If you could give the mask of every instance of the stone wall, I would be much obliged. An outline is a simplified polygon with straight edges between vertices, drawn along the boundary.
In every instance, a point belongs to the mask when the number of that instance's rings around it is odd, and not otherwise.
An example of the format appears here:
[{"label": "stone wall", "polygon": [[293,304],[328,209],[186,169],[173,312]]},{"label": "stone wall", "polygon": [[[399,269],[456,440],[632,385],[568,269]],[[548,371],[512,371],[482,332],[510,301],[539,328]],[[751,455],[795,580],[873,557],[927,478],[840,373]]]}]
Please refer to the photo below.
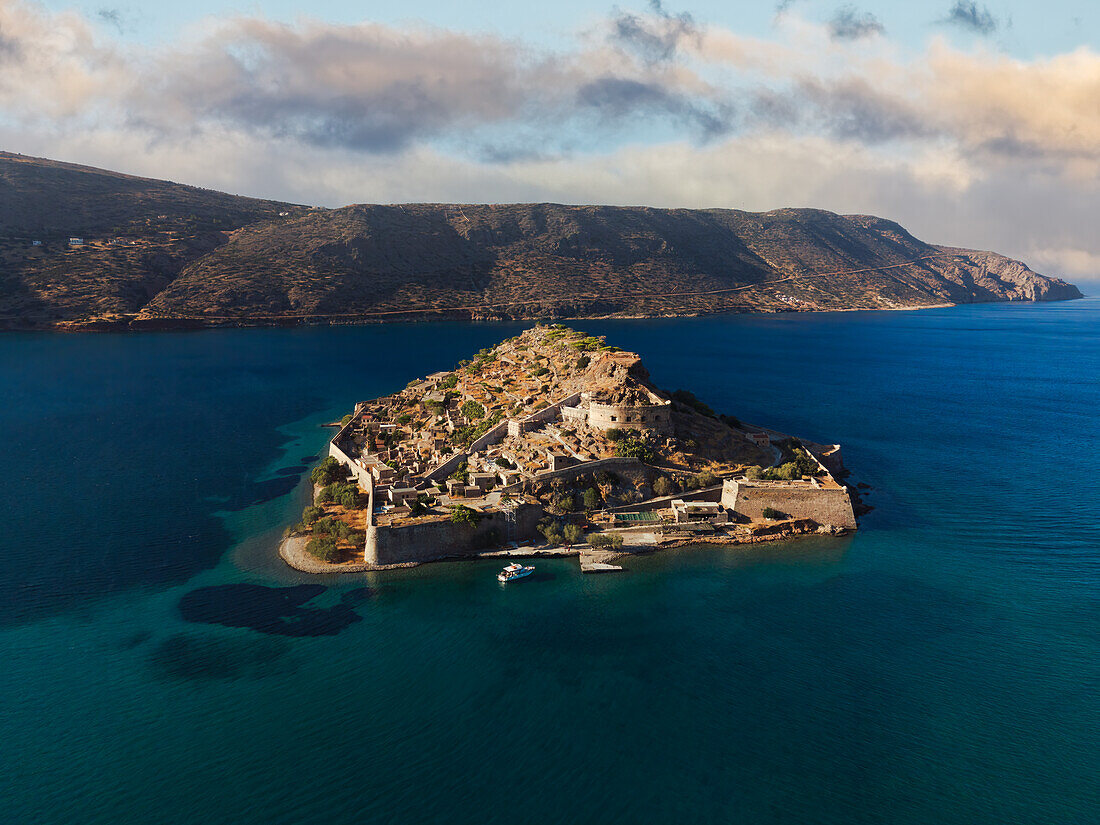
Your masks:
[{"label": "stone wall", "polygon": [[504,420],[496,425],[471,444],[468,453],[479,452],[489,445],[501,441],[508,434],[509,420]]},{"label": "stone wall", "polygon": [[722,505],[750,519],[762,520],[764,508],[771,507],[797,519],[810,519],[823,525],[853,529],[857,526],[852,504],[846,488],[829,486],[820,487],[807,482],[800,483],[766,482],[739,480],[725,480],[722,493]]},{"label": "stone wall", "polygon": [[[477,525],[454,524],[448,520],[389,527],[385,526],[367,527],[363,558],[368,563],[380,565],[422,562],[449,557],[473,555],[484,550],[486,537],[494,528],[499,534],[501,543],[507,539],[507,522],[503,512],[486,513]],[[517,507],[515,539],[522,542],[536,536],[536,527],[544,512],[541,506],[526,504]]]},{"label": "stone wall", "polygon": [[840,444],[826,445],[811,444],[803,442],[805,448],[834,478],[843,476],[846,471],[844,466],[841,448]]},{"label": "stone wall", "polygon": [[569,478],[604,470],[627,472],[637,472],[644,469],[644,465],[637,459],[615,457],[584,462],[564,469],[549,471],[544,471],[535,475],[535,480],[541,482],[559,478]]},{"label": "stone wall", "polygon": [[364,490],[370,489],[368,486],[371,482],[371,475],[369,470],[361,467],[337,445],[338,436],[330,442],[328,452],[329,456],[333,457],[346,466],[349,471]]},{"label": "stone wall", "polygon": [[670,508],[673,500],[680,499],[686,501],[722,501],[723,485],[714,486],[690,491],[685,491],[666,496],[635,503],[607,508],[607,511],[612,513],[619,512],[648,511]]}]

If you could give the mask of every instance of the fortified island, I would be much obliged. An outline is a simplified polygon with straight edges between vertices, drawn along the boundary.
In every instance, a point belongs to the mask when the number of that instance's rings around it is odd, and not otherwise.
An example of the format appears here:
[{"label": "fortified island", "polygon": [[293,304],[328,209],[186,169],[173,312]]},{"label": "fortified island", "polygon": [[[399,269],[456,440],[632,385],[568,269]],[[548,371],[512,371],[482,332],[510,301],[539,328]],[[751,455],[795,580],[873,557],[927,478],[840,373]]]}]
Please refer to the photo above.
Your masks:
[{"label": "fortified island", "polygon": [[392,395],[357,404],[330,442],[326,459],[313,471],[314,501],[284,540],[280,553],[290,565],[311,572],[381,570],[443,559],[493,556],[578,555],[585,572],[622,569],[609,563],[628,553],[701,542],[750,543],[809,533],[841,534],[857,528],[851,490],[837,479],[845,476],[839,445],[819,445],[718,414],[688,391],[663,392],[652,384],[639,356],[559,324],[538,326],[460,363],[454,371],[433,374]]}]

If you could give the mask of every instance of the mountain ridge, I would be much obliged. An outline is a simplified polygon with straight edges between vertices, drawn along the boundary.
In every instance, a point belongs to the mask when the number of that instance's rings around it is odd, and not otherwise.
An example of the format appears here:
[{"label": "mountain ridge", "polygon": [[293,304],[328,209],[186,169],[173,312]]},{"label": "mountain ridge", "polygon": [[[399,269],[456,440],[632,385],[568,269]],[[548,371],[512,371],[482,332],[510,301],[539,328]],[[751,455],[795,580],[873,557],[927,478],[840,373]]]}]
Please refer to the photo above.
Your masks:
[{"label": "mountain ridge", "polygon": [[[1074,285],[1035,273],[1027,265],[996,253],[927,244],[893,221],[870,215],[839,215],[824,210],[784,208],[761,213],[729,209],[673,209],[552,204],[356,204],[332,210],[246,197],[58,162],[0,153],[0,323],[9,328],[166,328],[196,326],[366,322],[396,319],[465,318],[484,320],[578,317],[695,315],[722,312],[910,308],[985,301],[1060,300],[1082,297]],[[83,237],[83,245],[69,246],[70,237]]]}]

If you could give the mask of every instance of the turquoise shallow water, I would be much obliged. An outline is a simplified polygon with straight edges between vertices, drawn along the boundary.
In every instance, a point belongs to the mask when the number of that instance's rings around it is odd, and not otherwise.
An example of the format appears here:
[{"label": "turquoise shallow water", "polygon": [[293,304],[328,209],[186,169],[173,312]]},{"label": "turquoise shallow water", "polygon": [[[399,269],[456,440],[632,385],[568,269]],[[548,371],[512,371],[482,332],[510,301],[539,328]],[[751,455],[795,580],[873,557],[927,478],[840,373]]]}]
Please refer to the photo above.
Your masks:
[{"label": "turquoise shallow water", "polygon": [[1093,823],[1100,819],[1100,461],[1100,300],[1044,306],[992,305],[914,312],[577,323],[643,355],[658,385],[691,388],[715,408],[820,440],[840,440],[857,479],[871,483],[874,510],[856,536],[743,549],[693,549],[646,557],[619,576],[581,577],[570,560],[542,561],[533,580],[501,589],[488,563],[438,565],[376,577],[319,580],[288,571],[273,555],[276,537],[304,503],[303,473],[325,442],[319,423],[519,330],[520,326],[460,324],[123,336],[0,336],[0,491],[6,504],[0,587],[1,822],[407,823],[412,822]]}]

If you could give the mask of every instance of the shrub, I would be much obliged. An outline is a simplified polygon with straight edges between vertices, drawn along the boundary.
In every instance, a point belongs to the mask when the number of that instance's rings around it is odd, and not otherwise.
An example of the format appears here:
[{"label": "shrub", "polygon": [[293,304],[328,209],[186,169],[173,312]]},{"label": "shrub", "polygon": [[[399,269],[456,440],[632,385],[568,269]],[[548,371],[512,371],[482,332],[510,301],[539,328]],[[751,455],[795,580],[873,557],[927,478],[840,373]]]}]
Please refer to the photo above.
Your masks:
[{"label": "shrub", "polygon": [[333,483],[322,488],[316,495],[315,500],[318,504],[332,503],[335,499],[334,489],[335,485]]},{"label": "shrub", "polygon": [[360,496],[359,491],[350,485],[345,485],[345,489],[341,490],[339,495],[337,501],[341,506],[347,509],[357,509],[360,505]]},{"label": "shrub", "polygon": [[311,479],[314,484],[324,486],[340,481],[346,480],[348,473],[347,469],[335,458],[331,456],[327,456],[311,472]]},{"label": "shrub", "polygon": [[485,414],[485,409],[481,404],[471,399],[465,402],[461,408],[461,413],[466,419],[471,421],[483,418]]},{"label": "shrub", "polygon": [[700,488],[712,486],[717,483],[718,478],[711,470],[704,470],[696,476]]},{"label": "shrub", "polygon": [[315,536],[322,535],[327,535],[336,539],[347,540],[351,538],[353,531],[349,525],[331,516],[327,516],[318,520],[313,526],[313,532]]},{"label": "shrub", "polygon": [[539,524],[537,529],[551,546],[557,546],[563,543],[565,539],[561,530],[555,522],[549,521],[544,521]]},{"label": "shrub", "polygon": [[586,369],[590,365],[590,360],[589,356],[585,355],[580,357],[576,363],[576,369],[579,371]]},{"label": "shrub", "polygon": [[598,508],[600,504],[600,493],[594,488],[591,487],[586,489],[583,495],[583,505],[585,510],[588,511],[594,510]]},{"label": "shrub", "polygon": [[583,536],[583,530],[579,525],[573,524],[567,524],[562,531],[563,541],[567,547],[580,541]]},{"label": "shrub", "polygon": [[575,508],[575,501],[573,497],[570,493],[563,493],[554,497],[552,504],[553,508],[563,513],[572,512]]},{"label": "shrub", "polygon": [[762,512],[762,514],[765,519],[774,520],[784,519],[788,517],[788,515],[779,510],[772,507],[765,507]]},{"label": "shrub", "polygon": [[307,542],[306,551],[321,561],[332,562],[338,558],[339,552],[335,539],[327,535],[316,535]]},{"label": "shrub", "polygon": [[746,477],[753,480],[762,478],[763,474],[763,468],[759,465],[752,465],[745,472]]},{"label": "shrub", "polygon": [[700,400],[691,391],[680,389],[672,393],[672,398],[681,403],[708,417],[714,418],[718,417],[714,410]]},{"label": "shrub", "polygon": [[656,454],[652,447],[645,441],[632,435],[618,440],[615,445],[615,455],[619,457],[634,458],[645,463],[651,463],[656,459]]},{"label": "shrub", "polygon": [[607,439],[614,442],[622,439],[624,434],[622,430],[618,428],[610,428],[604,432]]},{"label": "shrub", "polygon": [[597,548],[602,547],[620,548],[623,544],[623,538],[621,534],[617,533],[597,533],[588,535],[587,540],[590,545]]},{"label": "shrub", "polygon": [[549,368],[545,367],[541,367],[534,372],[534,376],[537,377],[548,374],[550,372]]},{"label": "shrub", "polygon": [[458,505],[451,509],[450,519],[453,524],[468,524],[475,527],[480,521],[483,516],[479,512],[465,505]]},{"label": "shrub", "polygon": [[354,415],[350,414],[345,414],[342,418],[340,423],[342,427],[346,427],[351,421]]},{"label": "shrub", "polygon": [[441,380],[439,387],[444,390],[452,389],[457,386],[458,380],[458,376],[452,373]]},{"label": "shrub", "polygon": [[659,476],[654,482],[653,487],[653,491],[656,496],[667,496],[675,493],[675,486],[667,476]]},{"label": "shrub", "polygon": [[302,523],[308,526],[312,525],[320,518],[324,515],[324,511],[322,507],[310,505],[303,510],[302,517]]}]

